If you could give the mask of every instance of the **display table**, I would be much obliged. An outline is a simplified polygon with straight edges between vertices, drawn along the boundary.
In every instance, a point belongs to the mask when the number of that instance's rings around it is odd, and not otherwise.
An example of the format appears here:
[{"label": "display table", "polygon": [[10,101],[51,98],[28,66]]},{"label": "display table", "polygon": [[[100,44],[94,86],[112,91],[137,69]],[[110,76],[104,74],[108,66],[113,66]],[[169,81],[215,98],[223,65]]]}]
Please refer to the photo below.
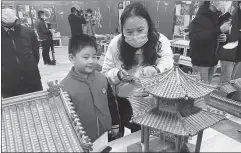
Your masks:
[{"label": "display table", "polygon": [[[57,47],[62,47],[62,40],[63,36],[58,36],[60,37],[54,37],[53,39],[54,47],[59,48]],[[42,44],[42,42],[43,41],[38,39],[40,46],[41,48],[42,46],[41,42]]]},{"label": "display table", "polygon": [[183,48],[184,49],[183,56],[187,56],[187,50],[190,49],[189,43],[191,42],[187,40],[171,40],[171,46],[174,47],[179,48]]},{"label": "display table", "polygon": [[105,35],[99,34],[95,34],[95,36],[98,42],[99,41],[103,40],[107,37]]},{"label": "display table", "polygon": [[[203,134],[203,138],[200,152],[240,152],[241,148],[241,142],[236,141],[236,140],[231,138],[224,134],[219,132],[212,128],[209,128],[205,130]],[[116,140],[109,143],[109,146],[112,147],[111,153],[112,152],[127,152],[127,148],[128,146],[141,141],[141,132],[139,131],[137,132],[136,132]],[[228,115],[227,118],[237,123],[241,124],[241,119],[230,115]],[[197,135],[190,140],[189,141],[190,144],[194,144],[196,143]],[[235,130],[232,134],[240,135],[241,138],[241,133],[234,133],[236,132]]]}]

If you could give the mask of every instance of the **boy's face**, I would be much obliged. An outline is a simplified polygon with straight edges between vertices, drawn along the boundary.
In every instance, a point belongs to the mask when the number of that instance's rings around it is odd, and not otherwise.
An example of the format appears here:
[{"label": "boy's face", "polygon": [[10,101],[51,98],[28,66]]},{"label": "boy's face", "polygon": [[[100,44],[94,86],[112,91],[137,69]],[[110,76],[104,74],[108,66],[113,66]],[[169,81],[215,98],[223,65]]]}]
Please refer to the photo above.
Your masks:
[{"label": "boy's face", "polygon": [[76,54],[76,56],[70,55],[69,54],[69,59],[74,66],[76,70],[80,73],[87,74],[91,73],[94,70],[97,63],[97,59],[96,50],[94,47],[87,46],[83,48],[82,47],[81,51]]}]

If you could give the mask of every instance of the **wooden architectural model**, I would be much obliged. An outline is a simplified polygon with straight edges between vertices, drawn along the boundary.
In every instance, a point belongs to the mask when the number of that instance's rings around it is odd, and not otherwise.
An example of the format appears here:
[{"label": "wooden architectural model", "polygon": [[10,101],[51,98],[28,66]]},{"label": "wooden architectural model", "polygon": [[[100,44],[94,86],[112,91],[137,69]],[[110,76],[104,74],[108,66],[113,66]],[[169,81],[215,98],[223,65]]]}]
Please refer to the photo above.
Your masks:
[{"label": "wooden architectural model", "polygon": [[[128,152],[140,151],[149,152],[179,152],[184,148],[189,149],[187,142],[188,138],[198,134],[198,137],[195,152],[199,152],[203,133],[203,130],[217,123],[225,118],[226,116],[209,112],[195,105],[195,100],[202,100],[204,96],[208,95],[216,89],[216,86],[204,83],[200,79],[199,75],[184,73],[179,67],[178,63],[180,55],[176,54],[174,57],[175,63],[173,68],[161,74],[149,77],[144,77],[140,78],[141,88],[134,91],[129,97],[133,110],[133,115],[132,122],[133,122],[142,126],[141,135],[141,142],[140,144],[135,144],[128,147]],[[151,96],[144,97],[138,96],[138,92],[146,92]],[[150,135],[155,136],[159,139],[150,140]],[[142,144],[144,142],[144,149],[142,149]]]},{"label": "wooden architectural model", "polygon": [[232,115],[241,118],[241,101],[238,101],[227,98],[225,97],[229,94],[236,92],[240,94],[241,94],[241,78],[238,79],[234,80],[233,80],[228,83],[223,84],[216,93],[211,93],[210,96],[205,99],[205,101],[208,106],[208,110],[213,111],[217,113],[222,113],[222,112],[231,114]]},{"label": "wooden architectural model", "polygon": [[89,138],[85,134],[85,132],[75,111],[74,110],[67,93],[63,92],[59,85],[55,82],[49,82],[49,91],[41,91],[9,98],[3,99],[2,102],[2,140],[1,144],[2,148],[2,152],[88,152],[92,150],[92,144]]}]

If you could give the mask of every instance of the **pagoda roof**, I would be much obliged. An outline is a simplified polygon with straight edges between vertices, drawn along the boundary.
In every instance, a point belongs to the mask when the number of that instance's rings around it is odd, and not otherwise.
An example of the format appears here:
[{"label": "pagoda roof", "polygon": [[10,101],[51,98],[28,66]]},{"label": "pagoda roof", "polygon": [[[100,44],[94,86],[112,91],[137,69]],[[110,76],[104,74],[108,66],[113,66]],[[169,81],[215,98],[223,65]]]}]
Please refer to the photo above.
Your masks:
[{"label": "pagoda roof", "polygon": [[211,92],[210,97],[207,101],[215,101],[228,103],[238,107],[241,107],[241,102],[236,101],[222,96],[214,93],[212,93]]},{"label": "pagoda roof", "polygon": [[133,97],[131,99],[131,103],[133,111],[133,116],[138,116],[142,115],[151,110],[157,106],[156,101],[154,101],[154,98],[146,97],[147,98]]},{"label": "pagoda roof", "polygon": [[[198,132],[211,126],[215,124],[224,119],[226,117],[222,115],[209,112],[202,109],[197,106],[191,106],[187,108],[180,112],[175,112],[177,113],[161,110],[159,110],[156,106],[156,102],[150,98],[134,97],[132,96],[128,98],[130,102],[133,109],[133,113],[132,122],[145,126],[149,127],[155,130],[159,130],[162,132],[167,133],[171,133],[176,135],[187,136],[193,136],[197,134]],[[199,99],[199,101],[202,100],[204,104],[204,99]],[[168,99],[163,99],[166,100]]]},{"label": "pagoda roof", "polygon": [[230,83],[238,90],[236,91],[240,91],[241,93],[241,78],[237,78],[239,79],[231,80]]},{"label": "pagoda roof", "polygon": [[41,91],[33,93],[7,98],[2,100],[2,140],[1,144],[3,152],[84,152],[84,150],[91,150],[92,144],[87,136],[86,136],[82,126],[71,105],[72,105],[65,93],[60,90],[60,91],[53,93],[54,92]]},{"label": "pagoda roof", "polygon": [[153,76],[145,77],[141,77],[140,80],[143,89],[149,93],[155,96],[160,98],[177,99],[182,99],[187,97],[193,99],[197,99],[203,97],[208,94],[215,90],[217,87],[214,85],[208,84],[201,81],[200,77],[197,77],[200,75],[188,74],[184,73],[179,67],[178,65],[179,55],[175,55],[174,57],[175,61],[175,66],[171,69],[160,74],[157,74]]},{"label": "pagoda roof", "polygon": [[219,91],[223,92],[227,94],[237,91],[241,92],[241,78],[239,78],[237,79],[229,81],[231,82],[223,83],[219,89]]},{"label": "pagoda roof", "polygon": [[[219,113],[223,112],[228,113],[232,115],[240,118],[241,116],[241,102],[239,101],[233,100],[222,96],[214,93],[211,93],[209,97],[205,99],[205,101],[208,107],[207,108],[211,111]],[[214,108],[216,109],[213,109]]]}]

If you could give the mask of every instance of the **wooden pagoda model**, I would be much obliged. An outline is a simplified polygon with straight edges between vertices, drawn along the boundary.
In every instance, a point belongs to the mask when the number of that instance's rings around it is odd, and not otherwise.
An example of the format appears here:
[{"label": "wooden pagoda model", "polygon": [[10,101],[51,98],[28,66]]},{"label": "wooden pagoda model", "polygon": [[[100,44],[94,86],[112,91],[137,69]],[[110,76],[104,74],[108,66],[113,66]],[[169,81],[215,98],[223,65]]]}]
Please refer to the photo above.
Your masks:
[{"label": "wooden pagoda model", "polygon": [[223,84],[222,85],[218,90],[216,93],[211,93],[206,99],[205,97],[205,101],[208,107],[207,106],[208,111],[209,111],[222,114],[228,113],[234,116],[241,118],[241,100],[238,101],[227,98],[226,98],[228,94],[236,92],[240,94],[241,94],[241,78],[235,80],[233,80],[227,83]]},{"label": "wooden pagoda model", "polygon": [[67,93],[63,92],[59,85],[57,85],[57,82],[49,82],[49,91],[41,91],[33,93],[7,98],[2,100],[2,123],[1,131],[2,137],[2,142],[1,144],[2,148],[2,152],[88,152],[92,150],[92,143],[86,134],[75,111],[74,110]]},{"label": "wooden pagoda model", "polygon": [[[186,143],[188,138],[198,134],[197,142],[195,152],[199,152],[203,133],[203,130],[217,123],[225,118],[226,116],[209,112],[200,108],[195,105],[195,99],[201,99],[216,89],[216,86],[204,83],[200,79],[199,75],[184,73],[179,67],[179,63],[178,63],[180,55],[176,54],[175,53],[174,58],[175,63],[173,68],[163,73],[153,76],[140,78],[140,82],[142,87],[141,89],[137,89],[130,95],[129,99],[133,109],[132,123],[133,122],[142,126],[141,135],[141,141],[144,145],[144,149],[140,149],[143,145],[137,144],[129,146],[128,152],[138,151],[151,152],[180,152],[184,148],[189,148]],[[148,93],[148,97],[137,96],[141,90]],[[158,141],[150,140],[150,135],[158,137]]]}]

